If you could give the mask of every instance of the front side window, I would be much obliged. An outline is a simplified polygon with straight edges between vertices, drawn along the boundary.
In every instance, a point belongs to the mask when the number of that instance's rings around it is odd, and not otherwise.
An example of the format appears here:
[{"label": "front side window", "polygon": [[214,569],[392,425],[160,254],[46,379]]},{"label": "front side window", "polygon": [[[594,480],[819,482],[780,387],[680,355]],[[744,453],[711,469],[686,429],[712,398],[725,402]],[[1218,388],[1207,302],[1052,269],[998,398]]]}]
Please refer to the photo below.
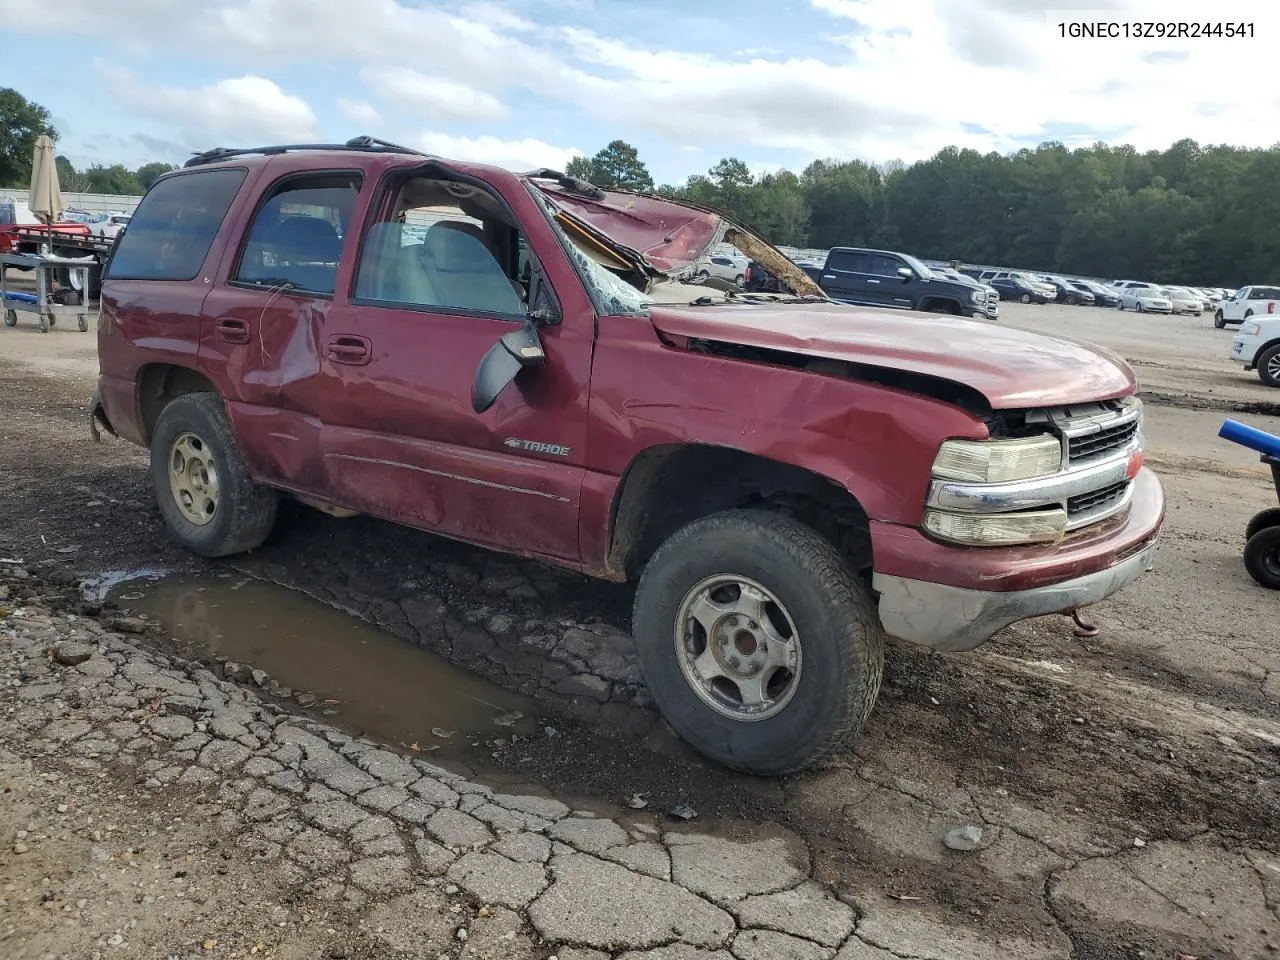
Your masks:
[{"label": "front side window", "polygon": [[157,181],[139,204],[111,257],[106,274],[109,279],[167,280],[174,281],[192,280],[198,275],[215,237],[247,173],[245,169],[221,168],[174,175]]},{"label": "front side window", "polygon": [[275,188],[254,216],[239,264],[231,279],[237,283],[328,296],[333,294],[342,242],[360,190],[361,178],[355,174],[323,174],[294,178]]},{"label": "front side window", "polygon": [[364,239],[354,297],[361,302],[434,310],[504,316],[523,316],[527,310],[529,257],[527,245],[516,222],[499,201],[481,188],[453,181],[418,177],[407,180],[398,190],[385,218],[373,224]]},{"label": "front side window", "polygon": [[890,277],[896,276],[898,269],[905,265],[899,258],[878,254],[871,257],[870,273],[875,276]]}]

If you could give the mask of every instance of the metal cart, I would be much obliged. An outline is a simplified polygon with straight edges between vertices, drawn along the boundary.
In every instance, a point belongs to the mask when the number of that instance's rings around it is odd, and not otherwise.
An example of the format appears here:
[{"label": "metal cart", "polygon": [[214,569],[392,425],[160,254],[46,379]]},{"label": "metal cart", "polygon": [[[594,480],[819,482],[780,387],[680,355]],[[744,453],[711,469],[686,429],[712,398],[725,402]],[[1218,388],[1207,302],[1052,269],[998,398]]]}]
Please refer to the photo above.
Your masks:
[{"label": "metal cart", "polygon": [[[62,317],[75,317],[80,332],[88,331],[89,312],[86,300],[90,285],[90,271],[98,267],[91,259],[72,259],[59,257],[9,253],[0,255],[0,302],[4,310],[4,324],[9,327],[16,326],[20,312],[37,314],[40,332],[47,332]],[[36,290],[34,296],[21,294],[9,288],[7,274],[10,267],[26,268],[34,271]],[[57,274],[62,271],[79,279],[79,290],[74,285],[62,294],[67,302],[55,303],[51,293]]]},{"label": "metal cart", "polygon": [[[1280,507],[1271,507],[1256,514],[1247,526],[1244,559],[1248,572],[1261,586],[1280,591]],[[1223,424],[1219,432],[1220,437],[1254,450],[1261,454],[1261,461],[1270,466],[1278,498],[1280,498],[1280,437],[1228,419]]]}]

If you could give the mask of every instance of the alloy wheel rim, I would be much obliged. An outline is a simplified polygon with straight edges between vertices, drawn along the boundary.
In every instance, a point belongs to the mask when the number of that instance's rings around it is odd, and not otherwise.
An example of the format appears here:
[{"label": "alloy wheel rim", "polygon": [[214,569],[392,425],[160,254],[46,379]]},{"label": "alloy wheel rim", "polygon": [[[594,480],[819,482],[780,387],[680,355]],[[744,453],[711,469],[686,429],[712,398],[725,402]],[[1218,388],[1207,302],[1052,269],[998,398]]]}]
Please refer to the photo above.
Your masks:
[{"label": "alloy wheel rim", "polygon": [[218,471],[212,452],[200,437],[193,433],[183,432],[171,444],[168,460],[168,475],[170,491],[176,505],[185,519],[198,526],[204,526],[211,522],[216,514],[220,492]]},{"label": "alloy wheel rim", "polygon": [[705,578],[687,592],[677,614],[674,635],[677,658],[686,680],[699,699],[721,715],[742,722],[755,722],[775,716],[790,703],[798,687],[803,663],[800,637],[792,617],[780,600],[760,583],[738,574],[723,574]]}]

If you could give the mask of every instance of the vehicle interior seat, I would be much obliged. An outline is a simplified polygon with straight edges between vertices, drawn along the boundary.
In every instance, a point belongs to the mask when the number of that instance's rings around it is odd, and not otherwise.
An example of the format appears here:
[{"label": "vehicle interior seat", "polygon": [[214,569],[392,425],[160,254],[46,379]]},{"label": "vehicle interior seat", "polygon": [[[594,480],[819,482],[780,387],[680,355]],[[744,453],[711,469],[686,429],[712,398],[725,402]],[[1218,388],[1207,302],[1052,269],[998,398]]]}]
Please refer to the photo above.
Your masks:
[{"label": "vehicle interior seat", "polygon": [[422,259],[423,243],[416,242],[405,245],[405,224],[398,222],[382,222],[371,227],[366,238],[366,253],[357,283],[356,297],[396,303],[434,305],[439,301]]},{"label": "vehicle interior seat", "polygon": [[489,313],[519,315],[524,313],[524,307],[513,283],[485,242],[483,232],[476,225],[452,221],[440,221],[427,230],[422,252],[422,259],[440,305]]},{"label": "vehicle interior seat", "polygon": [[275,267],[263,268],[270,276],[289,280],[302,290],[332,294],[335,288],[337,264],[341,249],[341,242],[336,230],[329,221],[317,217],[303,216],[289,216],[282,220],[272,231],[264,247],[274,253],[277,263]]}]

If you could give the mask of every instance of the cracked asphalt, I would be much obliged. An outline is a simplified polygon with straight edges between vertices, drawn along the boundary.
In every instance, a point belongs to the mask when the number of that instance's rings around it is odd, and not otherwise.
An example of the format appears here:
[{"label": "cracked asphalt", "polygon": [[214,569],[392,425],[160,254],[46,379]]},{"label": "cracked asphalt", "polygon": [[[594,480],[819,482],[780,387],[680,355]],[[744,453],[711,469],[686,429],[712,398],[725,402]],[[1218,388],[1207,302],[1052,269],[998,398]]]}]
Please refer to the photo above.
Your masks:
[{"label": "cracked asphalt", "polygon": [[[1215,438],[1224,414],[1275,431],[1277,396],[1223,359],[1230,336],[1205,321],[1007,304],[1000,322],[1098,340],[1134,362],[1147,401],[1149,458],[1165,482],[1171,513],[1156,571],[1090,613],[1102,632],[1081,640],[1062,617],[1015,625],[974,654],[941,655],[893,644],[882,699],[863,737],[825,769],[776,781],[731,775],[691,754],[653,713],[629,646],[629,591],[366,520],[333,520],[298,507],[263,551],[226,563],[197,562],[165,541],[139,451],[119,443],[89,444],[82,408],[97,369],[91,335],[0,330],[0,559],[0,637],[0,954],[9,957],[451,957],[698,960],[773,958],[1248,958],[1280,956],[1280,688],[1276,598],[1248,580],[1239,557],[1246,520],[1275,499],[1256,457]],[[535,700],[554,733],[506,734],[472,757],[438,764],[353,728],[341,711],[175,641],[161,624],[80,599],[81,578],[147,566],[182,576],[249,575],[304,592]],[[972,849],[949,849],[948,834],[971,826]],[[666,815],[679,804],[698,811],[691,823]]]}]

